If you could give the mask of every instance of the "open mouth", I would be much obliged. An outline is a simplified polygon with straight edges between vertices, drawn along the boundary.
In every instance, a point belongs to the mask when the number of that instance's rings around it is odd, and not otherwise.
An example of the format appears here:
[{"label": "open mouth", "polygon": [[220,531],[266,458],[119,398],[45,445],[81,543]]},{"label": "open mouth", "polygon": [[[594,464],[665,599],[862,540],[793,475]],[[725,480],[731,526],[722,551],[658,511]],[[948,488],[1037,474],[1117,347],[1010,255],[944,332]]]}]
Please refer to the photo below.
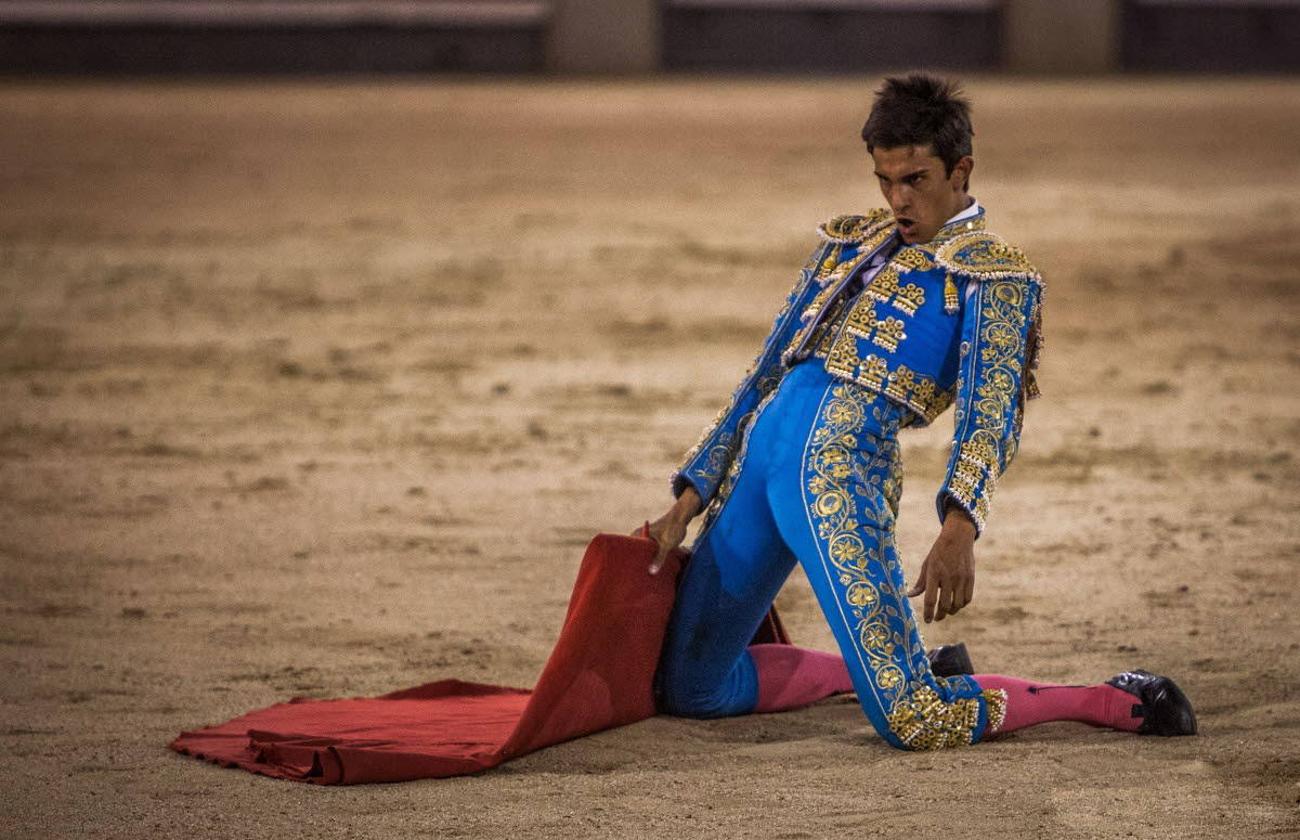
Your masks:
[{"label": "open mouth", "polygon": [[911,235],[915,230],[916,221],[908,217],[898,216],[896,222],[899,232],[905,236]]}]

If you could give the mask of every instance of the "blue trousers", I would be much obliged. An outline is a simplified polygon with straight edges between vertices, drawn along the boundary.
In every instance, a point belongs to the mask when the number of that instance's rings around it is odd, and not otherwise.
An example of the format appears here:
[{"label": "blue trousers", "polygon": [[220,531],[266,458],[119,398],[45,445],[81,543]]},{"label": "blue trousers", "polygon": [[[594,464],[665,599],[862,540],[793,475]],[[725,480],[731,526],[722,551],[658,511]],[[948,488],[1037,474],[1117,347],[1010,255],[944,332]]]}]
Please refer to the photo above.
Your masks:
[{"label": "blue trousers", "polygon": [[793,367],[757,409],[717,500],[711,506],[680,583],[657,675],[660,705],[668,714],[706,718],[750,713],[758,700],[758,673],[746,646],[796,562],[801,564],[848,667],[861,707],[877,731],[893,746],[905,749],[933,749],[977,742],[988,724],[990,707],[1001,699],[968,676],[941,678],[932,675],[910,603],[893,536],[902,479],[897,432],[910,419],[907,410],[858,385],[831,378],[819,364],[800,363]]}]

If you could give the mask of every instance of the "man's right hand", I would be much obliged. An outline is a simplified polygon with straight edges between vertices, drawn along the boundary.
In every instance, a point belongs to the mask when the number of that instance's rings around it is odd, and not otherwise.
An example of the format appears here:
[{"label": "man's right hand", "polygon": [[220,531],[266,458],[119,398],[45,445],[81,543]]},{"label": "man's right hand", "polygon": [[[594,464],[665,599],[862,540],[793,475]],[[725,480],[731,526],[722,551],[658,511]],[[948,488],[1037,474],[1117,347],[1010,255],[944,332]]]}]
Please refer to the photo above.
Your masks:
[{"label": "man's right hand", "polygon": [[[679,547],[685,538],[688,524],[703,508],[701,497],[693,487],[688,486],[680,495],[670,510],[655,521],[649,524],[649,537],[658,543],[658,551],[648,570],[650,574],[655,575],[662,569],[670,552]],[[632,536],[643,536],[642,530],[638,529]]]}]

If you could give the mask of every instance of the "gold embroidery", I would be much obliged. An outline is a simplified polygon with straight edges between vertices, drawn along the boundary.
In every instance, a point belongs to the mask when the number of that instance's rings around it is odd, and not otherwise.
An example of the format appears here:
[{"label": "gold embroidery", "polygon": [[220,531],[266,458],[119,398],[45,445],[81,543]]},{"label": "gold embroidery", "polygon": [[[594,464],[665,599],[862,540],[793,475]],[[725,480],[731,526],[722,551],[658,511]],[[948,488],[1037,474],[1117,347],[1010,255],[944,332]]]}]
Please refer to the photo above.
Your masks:
[{"label": "gold embroidery", "polygon": [[834,339],[834,333],[832,329],[827,328],[822,330],[821,334],[818,339],[814,350],[814,356],[824,359],[829,354],[832,343]]},{"label": "gold embroidery", "polygon": [[820,319],[808,344],[813,348],[813,354],[822,358],[826,357],[835,338],[837,325],[839,324],[846,304],[845,299],[841,296],[835,300],[825,318]]},{"label": "gold embroidery", "polygon": [[809,325],[833,297],[837,289],[835,284],[829,284],[823,288],[803,310],[800,315],[801,321]]},{"label": "gold embroidery", "polygon": [[759,381],[757,388],[762,397],[755,409],[741,418],[737,426],[737,432],[740,442],[739,449],[734,458],[730,460],[726,473],[705,513],[703,526],[706,530],[719,513],[729,497],[739,477],[749,447],[749,432],[765,408],[774,398],[780,381],[780,377],[770,377]]},{"label": "gold embroidery", "polygon": [[917,247],[910,247],[899,250],[892,258],[891,262],[881,269],[867,285],[864,291],[865,296],[882,303],[888,302],[896,308],[908,315],[914,315],[924,303],[925,297],[924,291],[919,285],[901,282],[901,273],[929,270],[933,268],[930,254],[924,249]]},{"label": "gold embroidery", "polygon": [[826,361],[826,370],[832,374],[842,378],[853,378],[859,363],[857,344],[856,340],[845,331],[835,342],[828,354]]},{"label": "gold embroidery", "polygon": [[894,225],[892,214],[889,210],[881,208],[873,208],[865,215],[846,215],[838,216],[818,226],[818,233],[825,241],[837,244],[860,244],[868,237],[877,234],[882,227],[892,229]]},{"label": "gold embroidery", "polygon": [[817,281],[821,284],[835,286],[855,271],[870,258],[881,245],[894,234],[894,227],[892,223],[880,226],[870,232],[860,240],[852,243],[856,248],[854,255],[848,259],[838,263],[834,270],[826,274]]},{"label": "gold embroidery", "polygon": [[944,309],[947,314],[956,314],[959,307],[959,302],[958,291],[951,273],[945,274],[944,289]]},{"label": "gold embroidery", "polygon": [[709,448],[704,466],[696,469],[695,475],[711,483],[721,476],[727,467],[731,452],[731,445],[736,436],[731,433],[724,433],[719,435],[715,444]]},{"label": "gold embroidery", "polygon": [[[876,681],[889,701],[883,704],[887,709],[896,702],[898,684],[891,675],[895,645],[881,606],[879,592],[868,573],[868,565],[881,563],[878,545],[867,546],[858,532],[862,524],[886,528],[891,524],[879,521],[870,511],[859,511],[857,500],[848,487],[855,474],[853,462],[860,434],[867,421],[866,401],[854,393],[854,386],[844,383],[833,386],[830,400],[826,403],[807,458],[809,502],[810,512],[815,517],[818,536],[824,544],[854,617],[857,638]],[[861,514],[869,519],[865,523],[858,520]]]},{"label": "gold embroidery", "polygon": [[986,227],[985,215],[981,211],[976,217],[970,218],[947,224],[938,231],[929,244],[938,245],[964,233],[983,231]]},{"label": "gold embroidery", "polygon": [[[861,533],[866,526],[888,534],[894,523],[888,515],[860,505],[851,483],[865,481],[867,493],[879,487],[892,509],[896,508],[898,484],[892,469],[883,481],[879,473],[866,478],[854,463],[871,401],[847,383],[833,386],[830,400],[825,404],[806,459],[808,504],[820,541],[826,545],[829,562],[842,587],[864,663],[873,675],[877,701],[885,712],[889,731],[909,749],[936,749],[970,743],[979,724],[979,697],[945,702],[931,686],[920,680],[907,681],[894,656],[906,646],[902,634],[890,629],[887,612],[873,578],[880,579],[885,573],[880,541],[869,545]],[[898,461],[895,448],[882,456],[891,461]]]},{"label": "gold embroidery", "polygon": [[995,732],[1001,729],[1005,721],[1008,700],[1006,691],[1002,689],[986,689],[981,691],[986,703],[987,714],[986,719],[986,732]]},{"label": "gold embroidery", "polygon": [[893,258],[893,262],[903,271],[927,271],[933,268],[932,255],[923,248],[914,246],[900,249]]},{"label": "gold embroidery", "polygon": [[871,335],[877,323],[874,302],[865,296],[858,299],[845,320],[844,327],[845,332],[864,338]]},{"label": "gold embroidery", "polygon": [[918,681],[913,684],[913,690],[899,701],[888,714],[889,729],[909,748],[917,750],[933,750],[970,744],[979,720],[979,702],[977,698],[959,699],[947,704],[932,688]]},{"label": "gold embroidery", "polygon": [[899,343],[906,338],[903,322],[899,319],[889,315],[882,321],[878,319],[875,323],[875,331],[871,339],[875,344],[892,352],[897,350]]},{"label": "gold embroidery", "polygon": [[905,401],[915,386],[917,374],[905,365],[900,365],[894,371],[890,373],[885,391],[886,395],[900,401]]},{"label": "gold embroidery", "polygon": [[[868,237],[877,235],[882,228],[892,234],[895,226],[892,212],[884,208],[873,208],[864,215],[843,215],[835,217],[818,226],[818,234],[825,241],[837,244],[858,244],[864,242]],[[940,244],[962,234],[984,231],[986,223],[982,212],[979,216],[946,225],[937,232],[930,244]]]},{"label": "gold embroidery", "polygon": [[916,311],[924,304],[925,296],[922,288],[914,284],[907,284],[898,288],[894,298],[890,301],[893,306],[909,315],[915,315]]},{"label": "gold embroidery", "polygon": [[1041,298],[1044,286],[1041,276],[1022,250],[991,233],[980,230],[955,235],[937,249],[935,262],[948,269],[971,277],[978,281],[1005,280],[1020,280],[1033,284],[1040,293],[1030,317],[1030,337],[1026,344],[1025,364],[1021,382],[1025,400],[1040,396],[1035,373],[1038,366],[1043,343],[1041,319]]},{"label": "gold embroidery", "polygon": [[1023,311],[1026,295],[1031,294],[1030,286],[1022,279],[1004,279],[985,282],[979,290],[979,308],[978,359],[974,360],[978,376],[967,412],[967,423],[973,423],[975,428],[961,443],[948,491],[973,517],[981,531],[987,516],[988,501],[1004,466],[1014,454],[1015,440],[1014,431],[1007,428],[1008,416],[1017,404],[1017,383],[1023,373],[1025,315]]},{"label": "gold embroidery", "polygon": [[857,381],[876,392],[880,392],[883,384],[889,375],[886,360],[871,353],[862,362],[855,377]]},{"label": "gold embroidery", "polygon": [[1008,243],[1000,237],[987,231],[973,231],[955,236],[937,248],[934,262],[950,271],[954,271],[981,280],[1022,278],[1041,283],[1041,277],[1022,250]]},{"label": "gold embroidery", "polygon": [[951,405],[954,395],[953,390],[941,390],[933,378],[912,370],[905,365],[898,365],[892,372],[885,358],[872,353],[861,359],[858,354],[858,343],[847,328],[833,344],[825,336],[816,349],[815,356],[826,360],[826,370],[834,376],[861,385],[874,392],[883,394],[908,408],[925,424],[931,423]]},{"label": "gold embroidery", "polygon": [[899,291],[899,276],[897,270],[891,265],[885,265],[872,279],[865,289],[865,295],[879,302],[886,302]]},{"label": "gold embroidery", "polygon": [[842,251],[842,245],[836,243],[830,250],[825,258],[821,263],[819,269],[819,274],[826,274],[833,270],[838,263],[840,255]]}]

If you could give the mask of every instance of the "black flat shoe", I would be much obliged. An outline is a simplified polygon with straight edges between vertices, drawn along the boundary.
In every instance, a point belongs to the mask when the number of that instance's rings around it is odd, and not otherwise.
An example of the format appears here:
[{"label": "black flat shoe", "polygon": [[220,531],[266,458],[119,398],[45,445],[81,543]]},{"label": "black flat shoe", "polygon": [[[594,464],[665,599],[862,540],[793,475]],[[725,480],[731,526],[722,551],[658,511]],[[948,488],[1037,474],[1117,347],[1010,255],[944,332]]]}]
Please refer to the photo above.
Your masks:
[{"label": "black flat shoe", "polygon": [[952,645],[943,645],[930,650],[927,654],[930,664],[931,672],[937,677],[945,677],[974,674],[974,668],[964,643],[957,643]]},{"label": "black flat shoe", "polygon": [[1132,716],[1144,718],[1137,732],[1144,735],[1180,736],[1197,734],[1197,721],[1190,702],[1172,679],[1139,669],[1122,673],[1106,681],[1106,683],[1134,695],[1142,702],[1133,705]]}]

